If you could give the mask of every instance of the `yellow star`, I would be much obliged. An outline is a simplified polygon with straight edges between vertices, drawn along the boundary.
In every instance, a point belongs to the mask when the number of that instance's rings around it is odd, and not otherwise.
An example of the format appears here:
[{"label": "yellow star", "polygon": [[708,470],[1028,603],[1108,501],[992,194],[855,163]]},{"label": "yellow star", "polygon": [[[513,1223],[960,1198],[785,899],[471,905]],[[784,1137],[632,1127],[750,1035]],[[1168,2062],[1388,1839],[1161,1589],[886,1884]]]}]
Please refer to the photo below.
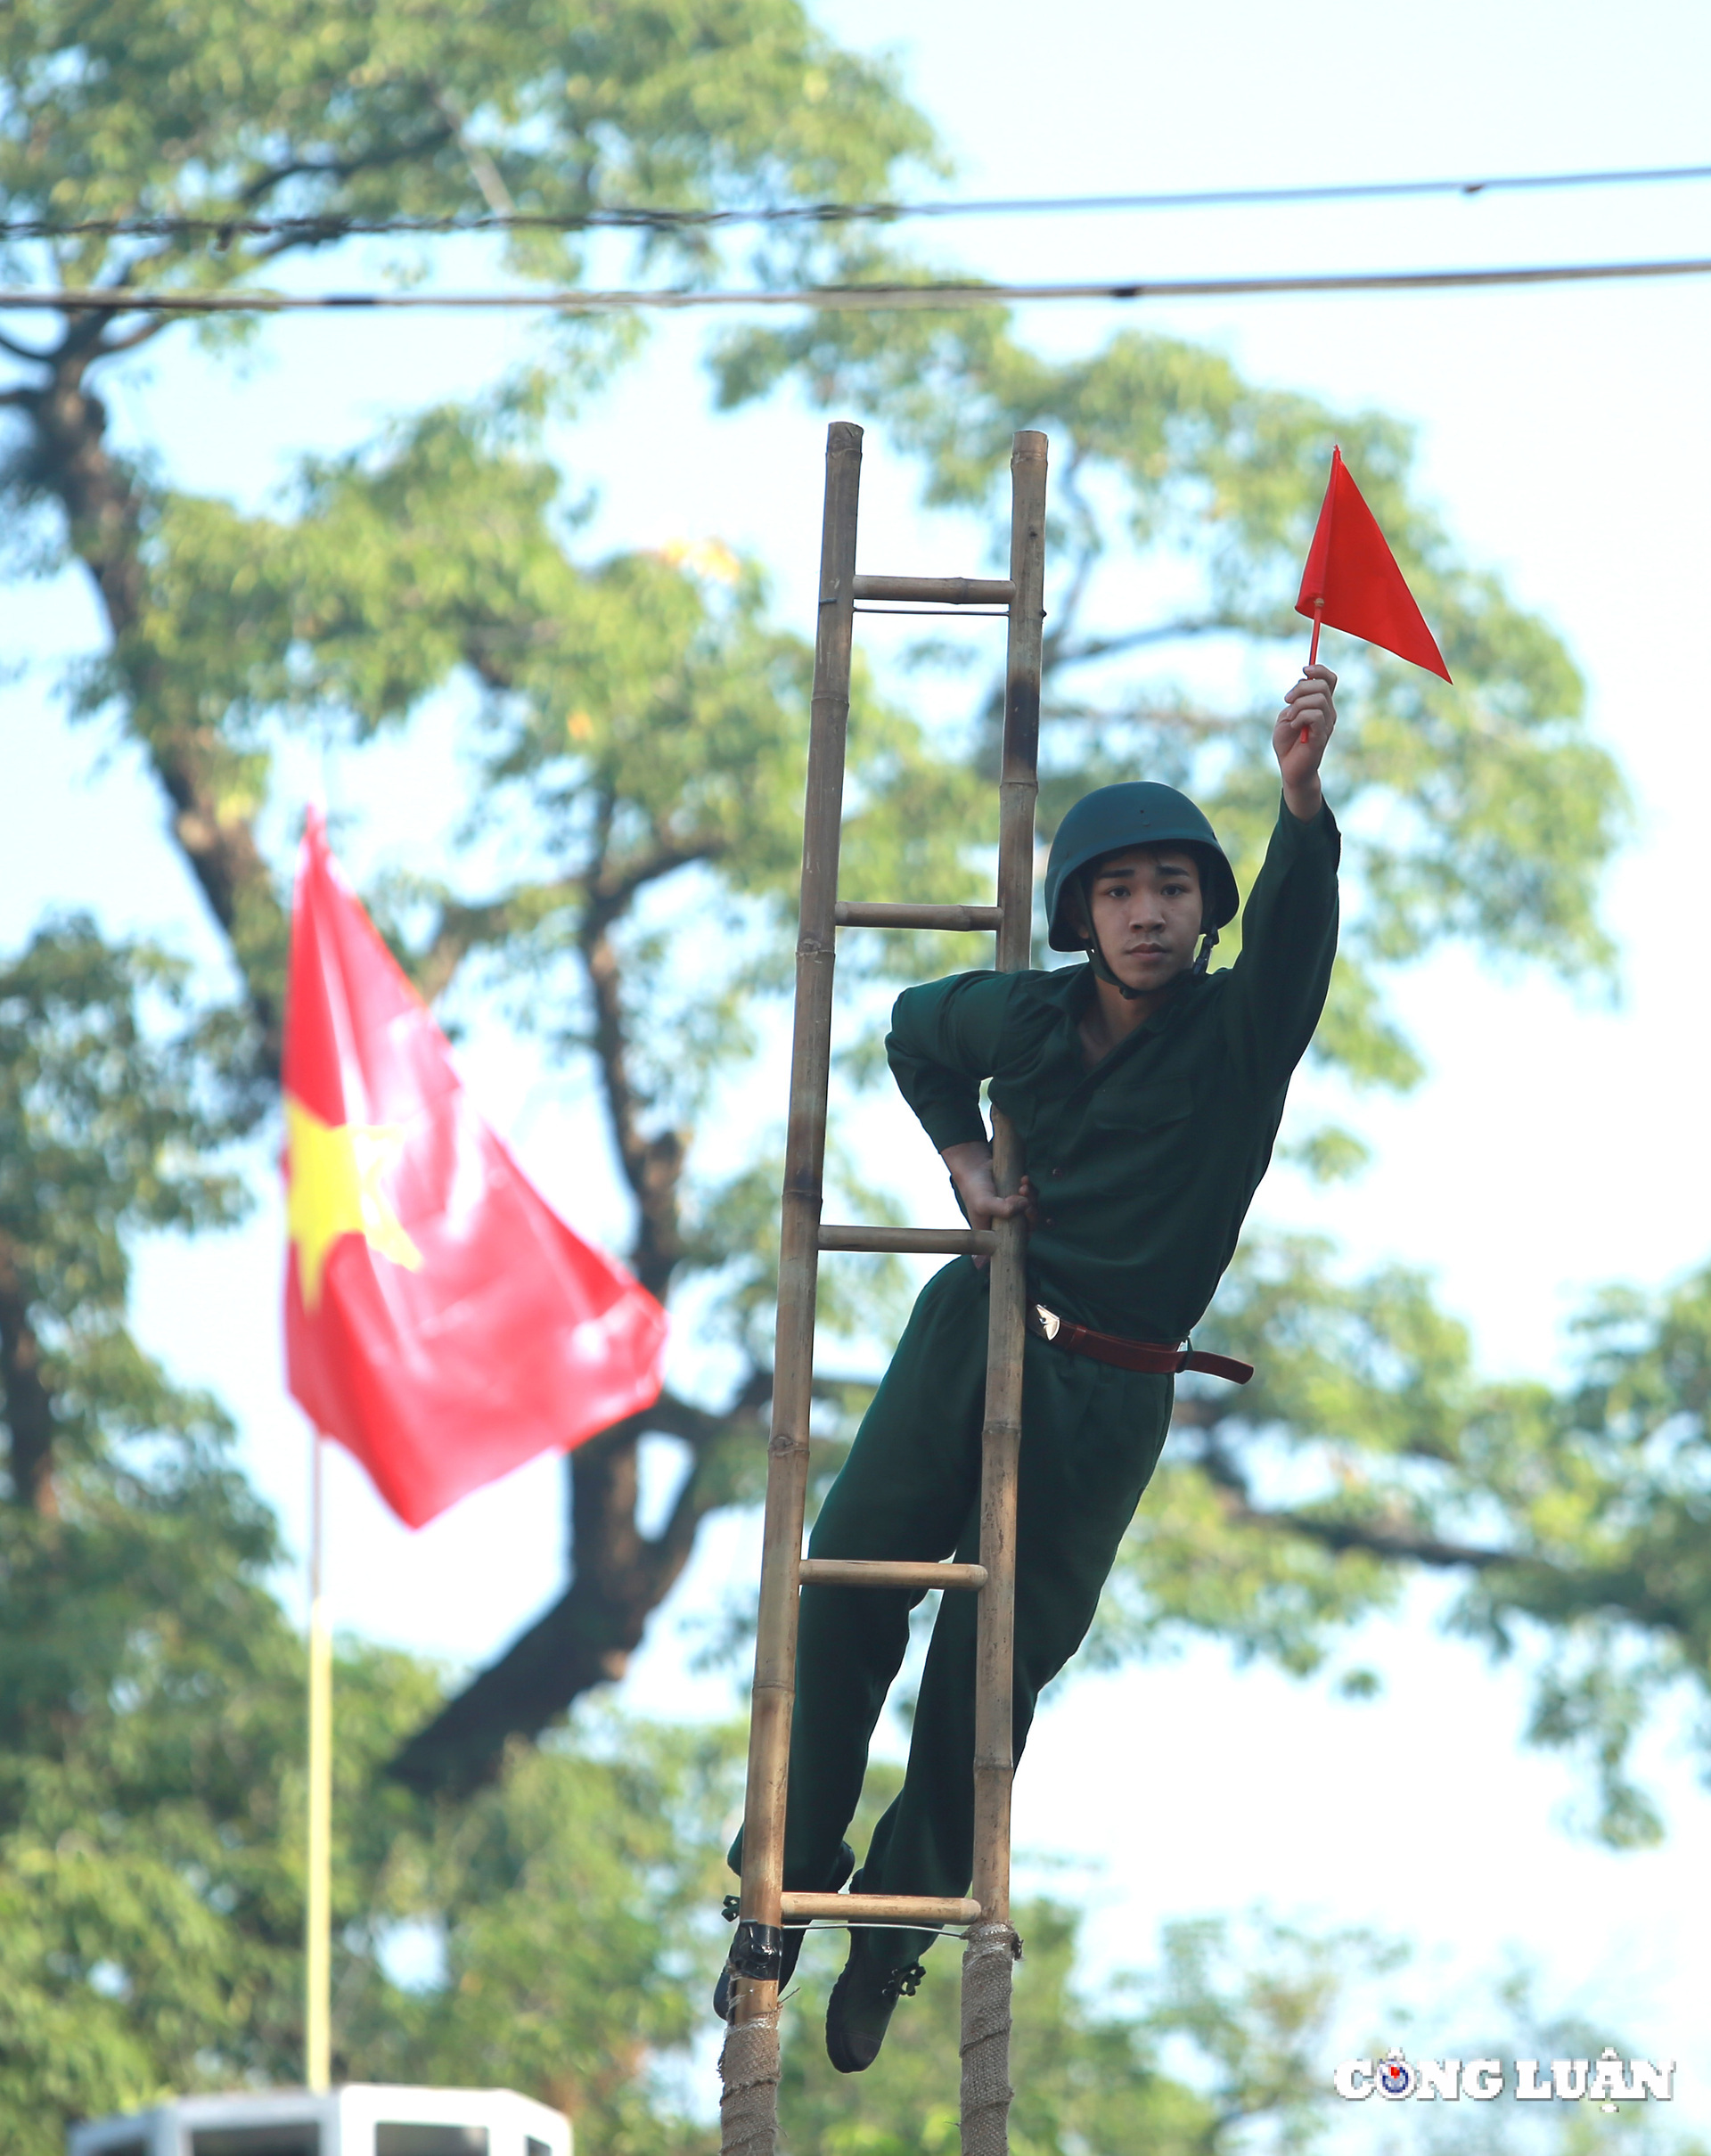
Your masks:
[{"label": "yellow star", "polygon": [[346,1233],[359,1234],[381,1255],[411,1270],[420,1269],[424,1260],[380,1189],[380,1179],[405,1143],[403,1131],[390,1126],[328,1125],[296,1100],[286,1097],[289,1170],[287,1217],[289,1240],[296,1250],[304,1307],[311,1312],[318,1307],[326,1260],[332,1245]]}]

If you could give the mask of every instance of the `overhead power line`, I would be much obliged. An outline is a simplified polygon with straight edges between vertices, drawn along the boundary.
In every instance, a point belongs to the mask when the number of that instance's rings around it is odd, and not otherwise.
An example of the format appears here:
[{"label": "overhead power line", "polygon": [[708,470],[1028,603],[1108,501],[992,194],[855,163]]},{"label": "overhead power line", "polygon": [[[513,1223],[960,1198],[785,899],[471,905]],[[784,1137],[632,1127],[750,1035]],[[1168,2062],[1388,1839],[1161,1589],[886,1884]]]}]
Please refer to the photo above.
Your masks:
[{"label": "overhead power line", "polygon": [[1041,198],[1019,197],[916,201],[826,202],[720,208],[610,205],[574,212],[512,212],[433,217],[181,215],[135,217],[41,218],[0,221],[0,238],[284,238],[309,242],[389,234],[437,235],[515,231],[569,232],[612,228],[660,230],[799,223],[894,222],[906,219],[1164,210],[1289,204],[1694,182],[1711,178],[1711,165],[1462,177]]},{"label": "overhead power line", "polygon": [[1185,280],[1133,280],[1038,284],[985,284],[971,282],[833,285],[781,290],[560,290],[538,291],[366,291],[305,294],[243,289],[216,292],[130,291],[116,288],[0,289],[0,313],[14,310],[121,314],[282,313],[347,309],[527,309],[569,314],[598,314],[647,310],[792,308],[841,312],[960,310],[995,305],[1083,300],[1133,301],[1510,287],[1559,283],[1692,277],[1711,274],[1711,257],[1678,259],[1415,271],[1337,273]]}]

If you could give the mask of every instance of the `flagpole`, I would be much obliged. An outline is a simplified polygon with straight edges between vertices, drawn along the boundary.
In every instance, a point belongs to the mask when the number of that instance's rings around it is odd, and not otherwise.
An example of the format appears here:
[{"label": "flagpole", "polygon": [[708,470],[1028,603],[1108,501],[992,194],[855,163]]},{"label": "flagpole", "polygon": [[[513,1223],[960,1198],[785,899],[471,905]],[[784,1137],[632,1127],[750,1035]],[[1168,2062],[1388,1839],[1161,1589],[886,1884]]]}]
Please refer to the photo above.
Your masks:
[{"label": "flagpole", "polygon": [[307,1827],[306,1857],[306,1963],[305,2081],[311,2092],[325,2092],[331,2081],[332,1637],[324,1591],[323,1496],[323,1439],[318,1430],[311,1431],[311,1489],[309,1558]]},{"label": "flagpole", "polygon": [[[1310,652],[1306,668],[1310,668],[1316,663],[1322,618],[1323,598],[1314,600]],[[1305,744],[1310,740],[1311,728],[1304,725],[1299,731],[1299,744]]]}]

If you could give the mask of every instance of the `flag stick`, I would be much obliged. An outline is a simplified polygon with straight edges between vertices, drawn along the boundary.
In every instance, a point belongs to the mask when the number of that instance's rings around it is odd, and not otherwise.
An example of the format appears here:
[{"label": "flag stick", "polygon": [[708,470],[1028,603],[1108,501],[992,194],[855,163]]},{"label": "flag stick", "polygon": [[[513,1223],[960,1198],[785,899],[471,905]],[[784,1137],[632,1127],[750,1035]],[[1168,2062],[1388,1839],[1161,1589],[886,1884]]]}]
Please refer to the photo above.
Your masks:
[{"label": "flag stick", "polygon": [[305,2081],[311,2092],[324,2092],[330,2086],[332,1723],[332,1638],[324,1593],[323,1499],[323,1440],[318,1430],[311,1432],[311,1506],[309,1558],[307,1830],[307,1833]]},{"label": "flag stick", "polygon": [[[1307,663],[1308,668],[1316,663],[1322,615],[1322,599],[1314,601],[1312,634],[1309,658]],[[1306,744],[1310,737],[1310,727],[1302,725],[1299,734],[1299,743]]]}]

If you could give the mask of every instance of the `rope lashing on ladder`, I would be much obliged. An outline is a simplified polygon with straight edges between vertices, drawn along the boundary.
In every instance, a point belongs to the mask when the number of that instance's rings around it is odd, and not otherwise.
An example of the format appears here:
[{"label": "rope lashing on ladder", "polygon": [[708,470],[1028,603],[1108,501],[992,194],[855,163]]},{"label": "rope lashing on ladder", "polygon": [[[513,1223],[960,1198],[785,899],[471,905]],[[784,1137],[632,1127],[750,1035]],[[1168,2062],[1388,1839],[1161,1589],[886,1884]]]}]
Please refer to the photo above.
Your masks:
[{"label": "rope lashing on ladder", "polygon": [[775,2003],[770,2013],[757,2019],[728,2026],[721,2056],[721,2147],[725,2156],[774,2156],[776,2142],[777,2094],[781,2076],[779,2025],[780,2011]]},{"label": "rope lashing on ladder", "polygon": [[971,1927],[962,1963],[962,2112],[963,2156],[1006,2156],[1008,2111],[1013,2094],[1009,2078],[1009,2043],[1011,2018],[1011,1981],[1013,1963],[1021,1957],[1021,1941],[1009,1923],[991,1922]]}]

